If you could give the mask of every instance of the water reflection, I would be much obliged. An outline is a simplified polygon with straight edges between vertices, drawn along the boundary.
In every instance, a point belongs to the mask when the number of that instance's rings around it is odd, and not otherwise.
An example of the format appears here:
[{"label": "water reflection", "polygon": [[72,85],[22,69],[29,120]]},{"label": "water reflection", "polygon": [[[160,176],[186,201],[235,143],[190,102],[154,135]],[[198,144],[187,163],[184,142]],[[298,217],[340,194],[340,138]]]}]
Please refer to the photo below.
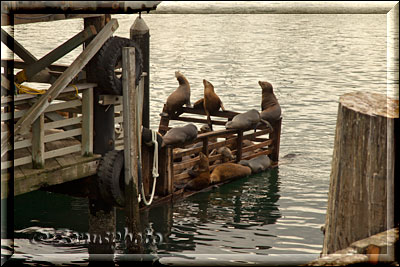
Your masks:
[{"label": "water reflection", "polygon": [[[195,195],[175,205],[173,217],[174,224],[163,223],[163,225],[153,224],[155,231],[162,232],[165,239],[158,247],[158,253],[184,252],[193,251],[198,252],[198,247],[212,247],[217,247],[215,253],[222,253],[218,248],[220,242],[225,239],[227,235],[233,235],[233,239],[241,239],[246,248],[253,250],[261,248],[266,249],[270,246],[253,243],[249,238],[250,233],[242,230],[253,230],[258,227],[264,229],[267,225],[274,224],[281,216],[277,203],[280,197],[279,188],[278,170],[271,170],[266,172],[241,179],[206,192]],[[161,216],[166,216],[166,222],[170,222],[172,214],[166,215],[173,210],[166,211],[162,209],[167,207],[160,207],[156,210],[152,209],[149,214],[153,214],[157,216],[157,221],[159,221]],[[276,237],[272,234],[264,234],[259,233],[258,236]],[[170,230],[165,228],[171,226]],[[203,248],[199,249],[203,252]]]}]

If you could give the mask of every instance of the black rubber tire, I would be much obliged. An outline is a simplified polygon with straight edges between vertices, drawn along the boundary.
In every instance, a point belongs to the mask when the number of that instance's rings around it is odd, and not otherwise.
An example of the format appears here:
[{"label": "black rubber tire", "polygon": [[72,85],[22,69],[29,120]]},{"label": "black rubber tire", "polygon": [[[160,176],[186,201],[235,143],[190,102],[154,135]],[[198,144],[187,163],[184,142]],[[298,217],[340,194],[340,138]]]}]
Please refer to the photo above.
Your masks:
[{"label": "black rubber tire", "polygon": [[99,165],[97,174],[98,176],[98,187],[100,194],[102,198],[105,202],[115,206],[125,206],[124,167],[124,150],[113,150],[106,153],[101,159]]},{"label": "black rubber tire", "polygon": [[116,77],[115,70],[119,62],[122,66],[122,47],[135,47],[135,60],[136,64],[135,68],[136,76],[136,85],[138,85],[138,82],[141,77],[143,67],[142,58],[142,54],[137,43],[135,41],[125,38],[115,36],[108,39],[103,45],[96,55],[96,59],[95,59],[97,70],[96,74],[98,87],[102,93],[107,94],[118,95],[122,95],[122,77]]}]

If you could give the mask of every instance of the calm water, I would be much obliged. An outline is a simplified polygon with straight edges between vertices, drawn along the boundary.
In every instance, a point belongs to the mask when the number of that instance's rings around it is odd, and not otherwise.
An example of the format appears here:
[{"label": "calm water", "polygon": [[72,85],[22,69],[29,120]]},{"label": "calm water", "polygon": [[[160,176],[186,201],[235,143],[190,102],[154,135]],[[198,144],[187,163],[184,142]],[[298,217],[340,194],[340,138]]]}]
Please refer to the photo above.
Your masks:
[{"label": "calm water", "polygon": [[[164,263],[198,263],[219,260],[226,263],[247,263],[251,264],[280,261],[301,263],[317,257],[322,249],[323,237],[320,227],[324,224],[337,110],[339,96],[348,92],[366,90],[373,92],[386,93],[386,15],[199,15],[147,14],[143,16],[151,31],[151,128],[158,129],[159,114],[168,95],[178,86],[173,73],[178,70],[185,74],[191,84],[191,100],[196,102],[203,94],[202,78],[211,81],[227,109],[243,112],[253,108],[260,109],[261,91],[257,81],[266,80],[272,83],[283,111],[283,120],[281,140],[281,164],[278,169],[255,175],[189,198],[172,206],[166,205],[155,208],[143,214],[143,226],[162,236],[162,243],[147,247],[147,253],[169,255],[160,260]],[[83,244],[67,245],[61,239],[31,244],[28,239],[34,233],[40,231],[46,233],[57,231],[64,236],[73,231],[83,233],[88,231],[87,200],[46,192],[33,192],[15,198],[16,256],[31,261],[68,261],[85,264],[88,258],[87,246]],[[16,26],[15,37],[38,58],[81,30],[83,26],[81,20]],[[119,27],[115,35],[127,37],[136,15],[118,15]],[[80,51],[74,51],[57,63],[70,63]],[[124,218],[119,214],[117,230],[123,232]],[[40,33],[51,32],[53,37],[45,40],[39,38]],[[282,158],[288,154],[294,154],[294,158]]]}]

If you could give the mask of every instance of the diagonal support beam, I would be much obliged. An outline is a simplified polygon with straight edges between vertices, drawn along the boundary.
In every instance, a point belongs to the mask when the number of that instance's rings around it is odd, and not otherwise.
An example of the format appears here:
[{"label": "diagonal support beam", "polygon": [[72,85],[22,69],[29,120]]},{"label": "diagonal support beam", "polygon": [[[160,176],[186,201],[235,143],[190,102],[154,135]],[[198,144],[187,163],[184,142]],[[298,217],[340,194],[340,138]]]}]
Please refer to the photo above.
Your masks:
[{"label": "diagonal support beam", "polygon": [[91,25],[55,49],[40,59],[33,63],[28,65],[25,69],[17,73],[15,81],[18,83],[21,83],[30,79],[36,74],[56,61],[76,48],[88,39],[97,34],[97,32],[94,26]]},{"label": "diagonal support beam", "polygon": [[[21,117],[15,125],[14,130],[14,136],[19,133],[27,132],[29,128],[32,124],[44,111],[50,104],[71,81],[78,74],[100,49],[105,42],[113,33],[118,27],[118,21],[115,19],[111,19],[103,29],[96,36],[77,58],[74,61],[52,85],[38,100],[28,111],[25,115]],[[7,138],[3,139],[1,146],[2,149],[1,154],[2,156],[6,151],[6,145],[11,135],[8,135]]]},{"label": "diagonal support beam", "polygon": [[[1,40],[7,47],[21,58],[24,62],[28,64],[32,64],[36,62],[38,59],[26,49],[17,41],[3,29],[1,29]],[[46,68],[43,72],[41,72],[42,75],[41,80],[46,81],[51,81],[49,82],[56,80],[49,73],[49,69]]]}]

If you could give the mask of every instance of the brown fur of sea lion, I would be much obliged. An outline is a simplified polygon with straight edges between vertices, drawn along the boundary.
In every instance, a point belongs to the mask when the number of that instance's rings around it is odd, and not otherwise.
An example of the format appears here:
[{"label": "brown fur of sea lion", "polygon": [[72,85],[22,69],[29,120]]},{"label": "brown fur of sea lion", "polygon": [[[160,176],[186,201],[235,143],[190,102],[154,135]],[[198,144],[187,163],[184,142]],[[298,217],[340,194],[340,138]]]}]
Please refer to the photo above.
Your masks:
[{"label": "brown fur of sea lion", "polygon": [[177,89],[168,96],[165,109],[169,116],[180,115],[175,113],[185,104],[187,105],[185,106],[190,106],[190,85],[188,81],[184,75],[178,71],[175,72],[175,77],[177,78],[179,85]]},{"label": "brown fur of sea lion", "polygon": [[281,117],[281,108],[277,99],[273,91],[273,86],[268,82],[264,81],[260,81],[258,82],[262,89],[262,96],[261,107],[262,111],[260,115],[261,115],[261,118],[271,123],[277,120]]},{"label": "brown fur of sea lion", "polygon": [[207,156],[200,152],[199,156],[200,160],[198,164],[198,169],[196,170],[197,176],[197,177],[189,181],[184,188],[186,189],[184,190],[192,190],[190,191],[198,190],[202,189],[206,187],[210,184],[210,177],[209,162]]},{"label": "brown fur of sea lion", "polygon": [[251,170],[249,167],[243,166],[239,164],[233,163],[224,163],[222,164],[217,166],[213,171],[210,176],[210,182],[212,183],[216,183],[221,182],[232,179],[241,178],[247,176],[251,174]]},{"label": "brown fur of sea lion", "polygon": [[163,142],[162,147],[166,146],[167,145],[173,145],[190,141],[194,140],[197,136],[197,127],[193,124],[190,123],[182,127],[176,127],[169,130],[163,137]]},{"label": "brown fur of sea lion", "polygon": [[210,114],[214,112],[219,110],[220,108],[224,111],[226,110],[225,109],[222,102],[214,90],[214,86],[208,81],[204,79],[203,78],[204,92],[204,96],[203,105],[205,112],[207,116],[207,121],[210,128],[212,131],[212,126]]}]

